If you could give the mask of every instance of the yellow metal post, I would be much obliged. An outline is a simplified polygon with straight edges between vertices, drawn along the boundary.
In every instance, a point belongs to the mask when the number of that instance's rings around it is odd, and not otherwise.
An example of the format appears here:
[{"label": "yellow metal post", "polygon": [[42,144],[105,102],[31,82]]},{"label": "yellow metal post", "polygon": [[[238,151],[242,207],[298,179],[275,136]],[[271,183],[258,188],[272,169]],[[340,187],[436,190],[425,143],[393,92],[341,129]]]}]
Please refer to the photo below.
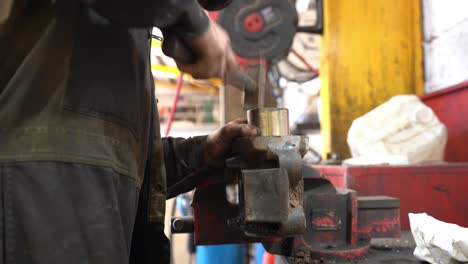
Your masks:
[{"label": "yellow metal post", "polygon": [[323,153],[337,152],[348,158],[349,150],[346,141],[347,133],[352,121],[397,94],[422,94],[423,88],[422,37],[421,14],[421,0],[324,0],[324,32],[321,43],[320,76],[322,83],[321,91],[322,105],[322,134],[324,145]]}]

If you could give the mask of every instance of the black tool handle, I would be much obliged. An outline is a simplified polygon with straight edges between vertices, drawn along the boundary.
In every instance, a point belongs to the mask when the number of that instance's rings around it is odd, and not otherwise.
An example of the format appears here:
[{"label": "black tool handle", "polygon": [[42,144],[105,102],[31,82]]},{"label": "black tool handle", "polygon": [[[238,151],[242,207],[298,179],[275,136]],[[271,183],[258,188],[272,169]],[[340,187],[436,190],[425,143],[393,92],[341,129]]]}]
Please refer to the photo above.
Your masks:
[{"label": "black tool handle", "polygon": [[173,217],[171,220],[171,232],[175,234],[180,233],[190,233],[194,232],[194,221],[193,216],[182,216],[178,217]]},{"label": "black tool handle", "polygon": [[179,62],[187,64],[196,63],[196,56],[191,50],[186,42],[182,39],[174,35],[170,35],[165,38],[162,47],[163,52],[168,56]]}]

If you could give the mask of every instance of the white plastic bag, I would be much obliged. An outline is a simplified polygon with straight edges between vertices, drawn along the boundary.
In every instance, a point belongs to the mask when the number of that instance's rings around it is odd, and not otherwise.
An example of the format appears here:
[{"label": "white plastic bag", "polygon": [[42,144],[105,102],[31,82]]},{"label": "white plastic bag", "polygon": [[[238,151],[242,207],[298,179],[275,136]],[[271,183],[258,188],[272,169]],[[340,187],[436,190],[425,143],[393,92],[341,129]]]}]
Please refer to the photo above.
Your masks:
[{"label": "white plastic bag", "polygon": [[451,224],[440,221],[424,213],[418,214],[414,214],[410,213],[409,216],[411,230],[417,246],[414,252],[415,256],[423,260],[436,264],[443,264],[464,263],[468,263],[468,228],[464,228],[454,224]]},{"label": "white plastic bag", "polygon": [[[348,144],[350,148],[353,159],[344,163],[351,164],[378,164],[387,163],[392,164],[391,161],[397,161],[397,164],[402,164],[402,160],[410,164],[432,161],[442,161],[447,138],[446,127],[438,119],[432,110],[427,106],[423,104],[417,96],[413,95],[400,95],[392,98],[363,116],[354,120],[348,133]],[[386,157],[390,157],[386,163]]]}]

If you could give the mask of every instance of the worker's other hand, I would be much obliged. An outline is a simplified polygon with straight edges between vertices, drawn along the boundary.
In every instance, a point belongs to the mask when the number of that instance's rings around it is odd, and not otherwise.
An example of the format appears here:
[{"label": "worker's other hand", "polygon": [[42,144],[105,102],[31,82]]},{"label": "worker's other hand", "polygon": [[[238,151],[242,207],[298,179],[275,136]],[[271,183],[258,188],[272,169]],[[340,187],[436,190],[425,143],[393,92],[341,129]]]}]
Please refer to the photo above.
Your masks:
[{"label": "worker's other hand", "polygon": [[228,34],[215,22],[211,21],[207,30],[207,31],[200,36],[188,40],[187,43],[196,57],[196,61],[190,64],[184,63],[176,60],[178,68],[183,72],[187,72],[197,79],[206,79],[215,77],[224,78],[226,71],[236,69],[238,66],[233,52]]},{"label": "worker's other hand", "polygon": [[236,138],[241,137],[246,137],[255,136],[259,133],[257,128],[247,124],[247,120],[245,119],[239,118],[225,125],[213,133],[208,135],[206,144],[205,157],[205,161],[209,166],[218,167],[223,167],[226,156],[230,152],[232,143]]}]

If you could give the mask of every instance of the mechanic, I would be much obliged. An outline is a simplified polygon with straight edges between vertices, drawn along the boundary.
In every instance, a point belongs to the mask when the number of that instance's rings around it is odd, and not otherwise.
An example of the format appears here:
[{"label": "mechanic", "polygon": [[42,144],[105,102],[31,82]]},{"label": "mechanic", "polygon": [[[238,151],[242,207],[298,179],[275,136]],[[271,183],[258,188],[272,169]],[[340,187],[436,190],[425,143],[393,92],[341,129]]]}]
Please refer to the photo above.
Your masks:
[{"label": "mechanic", "polygon": [[150,66],[150,28],[157,25],[167,37],[171,35],[184,42],[197,59],[193,64],[178,63],[179,68],[197,78],[223,77],[227,68],[236,66],[227,33],[209,19],[196,0],[67,0],[3,0],[0,4],[0,202],[0,263],[169,263],[167,239],[164,234],[164,215],[167,187],[172,195],[194,186],[174,187],[184,178],[202,169],[222,166],[232,140],[238,136],[255,136],[256,129],[248,126],[244,120],[236,120],[210,135],[188,139],[172,138],[161,139]]}]

